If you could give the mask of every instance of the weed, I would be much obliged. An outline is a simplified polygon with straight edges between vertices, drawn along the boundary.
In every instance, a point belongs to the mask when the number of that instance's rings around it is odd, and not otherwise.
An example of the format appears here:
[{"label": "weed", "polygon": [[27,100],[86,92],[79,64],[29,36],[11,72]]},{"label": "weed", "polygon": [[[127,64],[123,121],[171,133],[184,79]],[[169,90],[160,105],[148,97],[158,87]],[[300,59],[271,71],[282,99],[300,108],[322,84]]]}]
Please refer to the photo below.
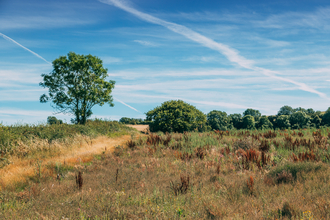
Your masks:
[{"label": "weed", "polygon": [[277,184],[284,183],[290,183],[294,180],[292,174],[285,170],[284,169],[281,173],[277,174],[276,178],[276,182]]},{"label": "weed", "polygon": [[182,181],[178,184],[174,184],[173,181],[170,181],[170,187],[173,191],[175,196],[178,196],[179,194],[183,194],[187,193],[189,186],[189,181],[190,179],[189,175],[183,176],[185,175],[181,175],[180,177],[180,181]]},{"label": "weed", "polygon": [[247,187],[249,190],[250,195],[253,195],[254,189],[254,181],[252,176],[250,176],[250,177],[247,181]]},{"label": "weed", "polygon": [[81,171],[80,172],[79,170],[78,175],[76,175],[76,184],[78,189],[81,190],[83,185],[83,179]]}]

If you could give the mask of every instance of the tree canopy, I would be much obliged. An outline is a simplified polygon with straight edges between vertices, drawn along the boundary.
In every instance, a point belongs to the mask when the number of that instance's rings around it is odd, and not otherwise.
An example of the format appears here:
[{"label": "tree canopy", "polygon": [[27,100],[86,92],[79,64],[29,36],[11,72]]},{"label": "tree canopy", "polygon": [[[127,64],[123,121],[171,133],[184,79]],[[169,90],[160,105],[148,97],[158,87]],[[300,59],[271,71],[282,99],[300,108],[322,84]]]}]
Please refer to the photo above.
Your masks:
[{"label": "tree canopy", "polygon": [[290,114],[294,113],[294,109],[290,106],[286,105],[282,107],[281,107],[277,114],[277,116],[284,115],[292,115]]},{"label": "tree canopy", "polygon": [[206,119],[206,115],[195,107],[181,100],[173,100],[162,103],[162,105],[151,110],[146,113],[147,118],[146,119],[147,121],[151,121],[149,125],[150,127],[150,131],[174,132],[178,132],[191,131],[196,129],[199,131],[203,131],[207,130]]},{"label": "tree canopy", "polygon": [[247,109],[243,112],[243,116],[247,116],[248,115],[253,116],[254,120],[259,121],[259,119],[261,116],[261,114],[259,110],[251,109]]},{"label": "tree canopy", "polygon": [[256,127],[259,129],[269,129],[273,128],[273,124],[270,121],[267,116],[263,115],[265,116],[262,116],[260,117],[259,122],[258,122]]},{"label": "tree canopy", "polygon": [[232,124],[230,123],[231,119],[228,117],[226,112],[219,111],[215,110],[213,110],[207,114],[207,121],[213,130],[228,130],[232,128]]},{"label": "tree canopy", "polygon": [[301,111],[297,111],[290,115],[289,120],[291,125],[293,129],[309,127],[310,123],[310,118],[305,112]]},{"label": "tree canopy", "polygon": [[110,95],[113,89],[114,89],[115,81],[106,81],[107,76],[107,69],[103,68],[102,60],[95,56],[89,55],[81,55],[71,52],[66,56],[61,56],[52,62],[53,70],[50,74],[42,74],[43,82],[40,82],[40,86],[50,89],[49,90],[48,94],[43,94],[40,98],[40,102],[44,103],[51,100],[54,108],[59,112],[72,114],[76,117],[72,119],[72,123],[81,124],[85,124],[88,117],[92,115],[92,109],[96,104],[101,106],[107,103],[111,106],[110,107],[114,106],[112,96]]},{"label": "tree canopy", "polygon": [[249,115],[245,115],[242,119],[242,128],[247,129],[254,129],[255,127],[255,121],[253,116]]}]

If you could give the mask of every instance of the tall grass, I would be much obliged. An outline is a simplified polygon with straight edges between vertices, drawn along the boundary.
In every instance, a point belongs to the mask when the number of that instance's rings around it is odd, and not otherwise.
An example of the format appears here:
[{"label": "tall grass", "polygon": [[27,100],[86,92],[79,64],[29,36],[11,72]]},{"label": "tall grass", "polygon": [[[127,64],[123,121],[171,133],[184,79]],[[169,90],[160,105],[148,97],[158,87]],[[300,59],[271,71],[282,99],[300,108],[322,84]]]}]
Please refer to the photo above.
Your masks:
[{"label": "tall grass", "polygon": [[128,134],[132,129],[121,124],[115,121],[105,121],[96,119],[87,121],[86,125],[58,124],[49,125],[45,124],[33,125],[22,125],[0,126],[0,154],[4,155],[9,153],[10,154],[15,154],[15,149],[21,144],[29,145],[33,144],[36,140],[46,140],[49,144],[56,140],[59,141],[79,135],[87,136],[93,138],[100,135],[116,136],[116,134]]},{"label": "tall grass", "polygon": [[[56,179],[56,169],[61,170],[54,165],[54,178],[43,179],[37,183],[16,191],[3,191],[0,195],[0,218],[11,219],[186,219],[330,219],[330,213],[329,161],[321,158],[329,154],[329,136],[327,130],[316,130],[276,131],[266,130],[264,131],[249,131],[211,132],[201,133],[193,132],[181,134],[174,133],[168,134],[159,133],[128,141],[126,146],[117,146],[112,153],[105,153],[95,158],[91,164],[82,163],[78,166],[70,168],[61,176],[60,180]],[[296,161],[292,155],[312,151],[317,159],[309,160],[309,157],[301,157]],[[80,171],[83,179],[80,189],[77,185],[76,178]],[[311,140],[310,146],[303,140]]]}]

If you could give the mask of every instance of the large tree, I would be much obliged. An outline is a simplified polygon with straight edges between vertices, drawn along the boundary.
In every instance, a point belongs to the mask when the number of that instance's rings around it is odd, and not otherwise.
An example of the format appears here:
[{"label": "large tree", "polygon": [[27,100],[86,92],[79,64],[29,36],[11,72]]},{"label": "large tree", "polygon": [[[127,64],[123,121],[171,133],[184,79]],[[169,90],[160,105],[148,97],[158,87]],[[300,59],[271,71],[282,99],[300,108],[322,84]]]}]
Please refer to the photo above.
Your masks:
[{"label": "large tree", "polygon": [[329,107],[326,112],[322,115],[322,124],[328,126],[330,125],[330,107]]},{"label": "large tree", "polygon": [[254,129],[255,127],[255,121],[253,116],[249,115],[245,115],[242,119],[242,128],[245,129]]},{"label": "large tree", "polygon": [[226,112],[219,111],[217,110],[213,110],[207,114],[207,121],[213,130],[227,130],[232,129],[233,125],[229,122],[232,120],[228,117]]},{"label": "large tree", "polygon": [[310,125],[310,118],[305,112],[301,111],[296,111],[298,112],[295,112],[289,116],[289,120],[292,128],[295,129],[309,127]]},{"label": "large tree", "polygon": [[277,116],[286,115],[290,115],[295,112],[293,108],[290,106],[286,105],[282,107],[281,107],[277,114]]},{"label": "large tree", "polygon": [[281,115],[277,117],[276,124],[277,128],[284,129],[286,129],[290,127],[291,125],[289,120],[289,116],[287,115]]},{"label": "large tree", "polygon": [[268,117],[264,115],[265,116],[261,116],[258,123],[256,125],[257,128],[260,129],[269,129],[273,128],[273,124],[270,121]]},{"label": "large tree", "polygon": [[202,112],[191,105],[181,100],[173,100],[162,103],[162,105],[151,110],[146,113],[147,121],[151,121],[149,125],[151,131],[174,132],[178,132],[191,131],[196,129],[199,131],[204,131],[207,129],[206,120],[206,115]]},{"label": "large tree", "polygon": [[93,106],[98,105],[102,106],[107,102],[111,107],[114,106],[112,96],[110,95],[113,89],[114,89],[115,81],[106,81],[107,76],[107,69],[103,67],[102,60],[95,56],[89,55],[81,55],[71,52],[66,56],[61,56],[52,62],[53,68],[52,72],[48,74],[42,74],[43,80],[39,85],[50,90],[47,94],[43,94],[40,98],[40,102],[44,103],[51,100],[55,109],[59,112],[64,113],[68,113],[73,115],[76,117],[71,121],[77,124],[85,124],[88,117],[92,116],[92,110]]},{"label": "large tree", "polygon": [[242,115],[238,113],[234,113],[236,114],[230,114],[229,117],[231,120],[231,122],[236,129],[241,129],[242,125]]},{"label": "large tree", "polygon": [[261,117],[261,114],[259,110],[251,109],[247,109],[243,112],[243,116],[247,116],[248,115],[253,116],[254,120],[258,122],[260,117]]}]

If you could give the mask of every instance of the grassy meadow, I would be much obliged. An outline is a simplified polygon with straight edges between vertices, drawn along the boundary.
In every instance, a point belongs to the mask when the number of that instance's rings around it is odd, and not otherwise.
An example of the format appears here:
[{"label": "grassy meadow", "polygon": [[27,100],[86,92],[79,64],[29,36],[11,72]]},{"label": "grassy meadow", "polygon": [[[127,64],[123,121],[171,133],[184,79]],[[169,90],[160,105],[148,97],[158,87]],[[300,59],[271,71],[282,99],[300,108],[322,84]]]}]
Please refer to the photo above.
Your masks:
[{"label": "grassy meadow", "polygon": [[[14,187],[3,186],[0,195],[0,219],[307,219],[330,219],[329,178],[330,151],[329,146],[330,132],[327,128],[296,130],[242,130],[178,133],[152,133],[137,137],[137,133],[118,125],[117,133],[133,132],[131,138],[125,145],[118,145],[111,151],[105,151],[88,161],[80,161],[76,164],[52,163],[45,165],[36,164],[35,173],[25,184]],[[111,136],[109,125],[96,129],[77,126],[67,132],[63,129],[67,124],[37,128],[29,128],[24,138],[18,138],[14,135],[24,134],[24,128],[5,128],[9,135],[2,135],[0,146],[7,147],[6,154],[23,158],[50,154],[37,150],[28,150],[37,143],[44,143],[44,152],[51,152],[55,142],[60,141],[63,146],[71,142],[66,139],[76,135],[88,135],[92,141],[93,136],[99,134]],[[63,131],[63,136],[55,137],[51,133],[42,133],[52,129]],[[26,145],[26,155],[19,152],[22,144]]]}]

